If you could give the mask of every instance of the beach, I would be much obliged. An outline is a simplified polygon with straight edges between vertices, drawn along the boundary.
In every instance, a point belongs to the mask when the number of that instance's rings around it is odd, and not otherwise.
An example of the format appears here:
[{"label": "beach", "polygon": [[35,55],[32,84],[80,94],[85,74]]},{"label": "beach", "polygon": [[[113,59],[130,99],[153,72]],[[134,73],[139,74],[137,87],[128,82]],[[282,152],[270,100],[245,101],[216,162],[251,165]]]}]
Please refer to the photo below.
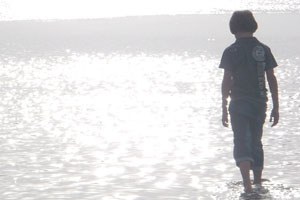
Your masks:
[{"label": "beach", "polygon": [[[235,41],[228,28],[229,14],[194,15],[172,15],[127,17],[102,19],[0,21],[0,119],[1,123],[0,132],[0,177],[1,181],[0,198],[6,200],[70,199],[113,200],[160,200],[241,199],[242,187],[240,175],[232,157],[233,138],[231,129],[222,127],[221,120],[221,95],[220,88],[223,72],[218,67],[223,50]],[[256,35],[258,39],[270,46],[279,64],[275,71],[279,85],[280,111],[280,123],[276,128],[270,128],[269,116],[272,106],[269,100],[263,139],[265,154],[264,186],[270,191],[260,199],[300,199],[299,169],[300,165],[299,154],[300,129],[298,124],[300,103],[299,60],[300,29],[296,25],[300,19],[300,15],[296,13],[260,14],[255,15],[260,26]]]}]

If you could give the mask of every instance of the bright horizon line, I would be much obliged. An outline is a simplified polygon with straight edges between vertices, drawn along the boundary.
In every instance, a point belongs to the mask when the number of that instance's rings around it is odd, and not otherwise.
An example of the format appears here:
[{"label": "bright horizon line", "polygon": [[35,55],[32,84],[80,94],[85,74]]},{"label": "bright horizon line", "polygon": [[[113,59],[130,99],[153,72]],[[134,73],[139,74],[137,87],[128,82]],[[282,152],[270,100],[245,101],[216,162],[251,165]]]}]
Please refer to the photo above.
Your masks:
[{"label": "bright horizon line", "polygon": [[[116,16],[106,17],[82,17],[74,18],[76,17],[62,18],[42,18],[38,19],[34,18],[22,19],[0,19],[0,23],[3,22],[13,22],[32,21],[45,21],[43,22],[52,21],[62,21],[81,20],[103,20],[116,19],[129,18],[148,17],[158,17],[187,16],[191,16],[212,15],[231,15],[233,11],[227,11],[229,12],[215,13],[188,13],[168,14],[155,14],[135,15]],[[255,11],[251,11],[255,14],[298,14],[300,13],[292,12],[273,12]]]}]

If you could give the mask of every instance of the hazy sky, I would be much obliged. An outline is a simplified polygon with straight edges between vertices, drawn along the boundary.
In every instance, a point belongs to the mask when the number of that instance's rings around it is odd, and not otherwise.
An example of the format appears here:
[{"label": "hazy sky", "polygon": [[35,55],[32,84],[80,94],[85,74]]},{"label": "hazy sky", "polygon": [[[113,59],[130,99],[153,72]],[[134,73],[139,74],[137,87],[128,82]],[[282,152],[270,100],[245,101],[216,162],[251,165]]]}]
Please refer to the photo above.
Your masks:
[{"label": "hazy sky", "polygon": [[244,1],[236,0],[179,0],[0,0],[0,11],[2,19],[33,19],[82,18],[114,17],[118,16],[139,15],[173,14],[198,13],[207,13],[216,12],[222,8],[226,10],[241,7]]},{"label": "hazy sky", "polygon": [[206,13],[221,13],[241,9],[247,9],[265,11],[297,11],[300,7],[300,0],[292,0],[288,1],[276,0],[271,1],[269,0],[0,0],[0,20],[45,19],[59,19],[82,18],[91,18],[114,17],[126,16],[147,15],[185,14]]}]

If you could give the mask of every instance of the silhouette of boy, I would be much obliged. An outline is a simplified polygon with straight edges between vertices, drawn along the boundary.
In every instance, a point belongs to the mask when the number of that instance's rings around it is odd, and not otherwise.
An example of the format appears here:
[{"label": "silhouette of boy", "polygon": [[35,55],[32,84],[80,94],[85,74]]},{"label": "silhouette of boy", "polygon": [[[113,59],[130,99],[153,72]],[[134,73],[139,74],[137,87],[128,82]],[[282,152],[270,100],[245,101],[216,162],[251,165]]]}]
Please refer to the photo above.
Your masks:
[{"label": "silhouette of boy", "polygon": [[[251,11],[246,10],[244,11],[235,11],[230,20],[230,31],[237,38],[235,42],[224,50],[221,61],[220,66],[224,71],[222,86],[222,122],[225,127],[228,127],[228,109],[230,114],[231,124],[234,135],[234,158],[243,178],[244,189],[247,194],[252,191],[250,179],[250,170],[253,170],[254,178],[254,184],[261,184],[261,179],[264,162],[264,157],[262,141],[263,123],[264,125],[266,114],[267,90],[265,84],[265,73],[266,75],[273,102],[273,107],[270,118],[270,122],[273,122],[272,127],[278,123],[279,119],[279,112],[278,91],[277,80],[273,70],[277,65],[276,61],[271,52],[270,48],[256,39],[253,34],[257,29],[257,23]],[[229,95],[231,100],[229,106],[227,110],[227,99]]]}]

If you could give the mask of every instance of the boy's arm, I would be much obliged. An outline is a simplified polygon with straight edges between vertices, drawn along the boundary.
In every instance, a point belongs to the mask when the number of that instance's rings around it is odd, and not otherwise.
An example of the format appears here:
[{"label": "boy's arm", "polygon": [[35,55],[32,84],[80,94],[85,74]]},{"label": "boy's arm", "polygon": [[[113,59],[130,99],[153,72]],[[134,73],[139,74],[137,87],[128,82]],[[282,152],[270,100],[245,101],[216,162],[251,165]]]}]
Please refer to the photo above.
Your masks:
[{"label": "boy's arm", "polygon": [[273,107],[270,118],[270,122],[274,121],[273,122],[272,127],[276,125],[279,121],[279,108],[278,91],[278,86],[276,77],[273,69],[270,69],[266,71],[268,84],[269,84],[269,88],[271,93],[273,103]]},{"label": "boy's arm", "polygon": [[224,72],[222,84],[221,90],[222,94],[222,122],[223,126],[228,127],[228,116],[227,101],[231,87],[232,83],[232,76],[231,72],[225,69]]}]

